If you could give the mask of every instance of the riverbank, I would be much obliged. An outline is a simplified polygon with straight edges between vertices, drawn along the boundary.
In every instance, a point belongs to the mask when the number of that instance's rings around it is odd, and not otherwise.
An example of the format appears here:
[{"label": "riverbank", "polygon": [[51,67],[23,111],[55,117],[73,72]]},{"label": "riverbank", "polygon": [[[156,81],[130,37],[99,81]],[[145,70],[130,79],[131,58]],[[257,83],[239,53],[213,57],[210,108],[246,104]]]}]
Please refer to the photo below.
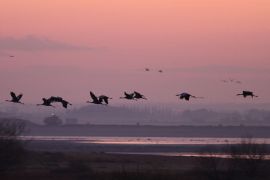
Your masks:
[{"label": "riverbank", "polygon": [[[246,173],[249,167],[240,166],[232,172],[223,164],[235,163],[235,161],[230,162],[230,160],[221,158],[183,157],[172,157],[152,155],[131,155],[99,153],[75,152],[38,152],[28,151],[25,156],[25,161],[19,166],[9,170],[4,173],[1,173],[1,179],[6,179],[11,180],[21,178],[29,180],[39,179],[40,180],[63,180],[83,179],[104,180],[158,180],[180,180],[210,179],[211,176],[219,176],[219,179],[225,179],[225,177],[231,177],[231,179],[249,179]],[[265,160],[255,165],[264,168],[256,169],[259,171],[253,172],[252,179],[258,179],[263,180],[269,179],[270,173],[266,170],[270,168],[270,161]],[[238,160],[240,164],[242,160]]]}]

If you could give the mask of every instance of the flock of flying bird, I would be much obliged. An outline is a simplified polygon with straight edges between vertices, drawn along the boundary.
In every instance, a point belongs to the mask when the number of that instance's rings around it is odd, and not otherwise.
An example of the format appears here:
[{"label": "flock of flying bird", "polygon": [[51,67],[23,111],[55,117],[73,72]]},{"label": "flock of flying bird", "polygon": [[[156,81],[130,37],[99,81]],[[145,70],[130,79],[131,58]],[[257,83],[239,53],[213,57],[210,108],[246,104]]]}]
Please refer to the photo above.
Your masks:
[{"label": "flock of flying bird", "polygon": [[[42,106],[47,106],[56,107],[51,104],[53,103],[61,103],[64,108],[66,108],[69,106],[67,105],[72,105],[72,104],[61,97],[57,96],[52,96],[48,98],[42,98],[43,102],[42,104],[37,104],[37,106],[44,105]],[[92,101],[88,101],[85,103],[90,103],[104,105],[108,105],[109,103],[109,99],[113,99],[112,98],[105,95],[96,96],[91,90],[90,93],[90,97]],[[140,93],[136,91],[132,92],[134,93],[130,93],[124,92],[124,96],[119,98],[122,99],[133,100],[137,100],[142,99],[147,100],[147,98],[143,95]],[[23,94],[16,95],[14,92],[10,92],[11,98],[11,100],[6,100],[6,101],[14,103],[15,103],[25,104],[20,101],[22,100]],[[182,93],[175,95],[180,97],[179,98],[179,99],[189,101],[191,97],[192,98],[204,98],[202,97],[195,96],[185,92]],[[253,95],[255,94],[251,91],[243,91],[241,94],[237,94],[237,96],[242,96],[245,98],[249,96],[253,98],[254,97],[258,97],[257,95]]]},{"label": "flock of flying bird", "polygon": [[[64,108],[66,108],[69,106],[67,105],[72,105],[72,104],[61,97],[57,96],[52,96],[48,98],[42,98],[43,103],[41,104],[37,104],[37,106],[44,105],[42,106],[47,106],[56,107],[51,104],[53,103],[61,103]],[[90,97],[92,101],[88,101],[85,103],[91,103],[95,104],[108,105],[109,103],[109,99],[113,99],[112,98],[105,95],[96,96],[91,90],[90,93]],[[122,98],[120,99],[135,100],[143,99],[147,100],[147,98],[143,95],[140,93],[136,91],[132,92],[134,93],[130,93],[124,92],[124,96],[119,98]],[[24,104],[21,100],[23,96],[23,94],[16,95],[14,92],[10,92],[11,100],[6,100],[6,101],[14,103]]]},{"label": "flock of flying bird", "polygon": [[[57,96],[52,96],[48,98],[42,98],[43,103],[41,104],[37,104],[37,106],[44,105],[42,106],[47,106],[56,107],[51,104],[54,103],[61,103],[64,108],[68,108],[68,105],[72,105],[72,104],[61,97]],[[112,98],[105,95],[96,96],[91,90],[90,93],[90,97],[93,101],[88,101],[85,103],[90,103],[104,105],[108,105],[109,103],[109,99],[113,99]],[[141,99],[148,100],[145,96],[140,93],[136,91],[132,92],[134,93],[130,93],[124,92],[124,96],[119,98],[122,99],[133,100],[137,100]],[[16,95],[14,92],[10,92],[11,98],[11,100],[6,100],[6,101],[14,103],[25,104],[21,102],[23,95],[23,94]],[[204,98],[192,95],[186,92],[182,93],[175,95],[180,97],[179,98],[179,99],[189,101],[191,97],[192,98]],[[246,90],[241,93],[242,94],[237,94],[237,96],[242,96],[245,98],[249,96],[253,98],[254,97],[259,97],[256,95],[251,91],[246,91]],[[241,84],[242,82],[238,80],[233,79],[230,79],[226,80],[222,80],[223,83],[234,83]],[[150,71],[150,69],[145,67],[145,71]],[[163,70],[158,70],[159,73],[163,73]],[[11,55],[9,57],[13,58],[15,56]]]}]

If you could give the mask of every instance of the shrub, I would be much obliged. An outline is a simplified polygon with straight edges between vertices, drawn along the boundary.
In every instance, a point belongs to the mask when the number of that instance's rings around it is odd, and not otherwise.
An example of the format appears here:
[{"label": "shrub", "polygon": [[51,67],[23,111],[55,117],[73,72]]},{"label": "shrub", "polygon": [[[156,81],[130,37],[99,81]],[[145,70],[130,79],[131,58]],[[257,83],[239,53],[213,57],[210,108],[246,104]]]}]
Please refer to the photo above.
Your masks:
[{"label": "shrub", "polygon": [[1,119],[0,122],[0,171],[4,171],[21,163],[24,155],[24,148],[22,142],[17,137],[23,133],[25,128],[25,124],[21,120]]},{"label": "shrub", "polygon": [[54,115],[53,116],[47,117],[43,120],[45,125],[50,126],[58,126],[63,124],[62,118],[61,120],[58,116]]},{"label": "shrub", "polygon": [[240,144],[232,145],[229,148],[229,154],[230,158],[229,165],[229,170],[233,172],[237,171],[243,175],[250,178],[256,177],[264,171],[263,163],[266,158],[267,151],[267,145],[264,143],[260,143],[256,142],[253,138],[249,137],[250,138],[244,138],[242,139]]}]

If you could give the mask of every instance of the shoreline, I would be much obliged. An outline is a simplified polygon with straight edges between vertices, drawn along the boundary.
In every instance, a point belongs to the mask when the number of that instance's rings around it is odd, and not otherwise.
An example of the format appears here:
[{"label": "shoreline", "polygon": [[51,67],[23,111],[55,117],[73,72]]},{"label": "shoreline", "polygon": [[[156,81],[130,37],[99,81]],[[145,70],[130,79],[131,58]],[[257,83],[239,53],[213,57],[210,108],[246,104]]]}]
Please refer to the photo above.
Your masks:
[{"label": "shoreline", "polygon": [[22,135],[35,136],[87,136],[122,137],[189,137],[228,138],[240,138],[244,137],[263,138],[270,138],[270,126],[154,126],[142,125],[138,126],[134,125],[74,125],[52,126],[30,125],[26,125],[27,131]]},{"label": "shoreline", "polygon": [[[24,140],[26,149],[33,151],[46,152],[86,152],[109,153],[115,153],[126,154],[130,153],[137,154],[166,154],[171,156],[181,154],[200,154],[204,153],[213,154],[223,154],[227,152],[228,148],[238,144],[209,144],[211,143],[205,144],[131,144],[103,143],[97,143],[93,141],[91,142],[83,143],[75,141],[63,140]],[[267,154],[270,154],[270,144],[264,144],[267,148]]]}]

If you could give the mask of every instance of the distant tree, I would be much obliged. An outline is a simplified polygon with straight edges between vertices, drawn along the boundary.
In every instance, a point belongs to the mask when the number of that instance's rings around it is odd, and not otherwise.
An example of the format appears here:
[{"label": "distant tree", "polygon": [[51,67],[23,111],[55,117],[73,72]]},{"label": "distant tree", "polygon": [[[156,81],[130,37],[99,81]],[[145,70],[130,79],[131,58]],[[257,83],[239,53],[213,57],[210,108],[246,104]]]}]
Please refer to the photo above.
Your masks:
[{"label": "distant tree", "polygon": [[25,124],[24,122],[20,120],[4,119],[0,119],[0,171],[3,172],[8,169],[15,166],[20,164],[22,161],[25,153],[22,141],[18,139],[18,136],[22,134],[24,132],[25,128]]},{"label": "distant tree", "polygon": [[66,124],[70,125],[74,125],[78,124],[78,119],[74,118],[67,118],[65,121]]},{"label": "distant tree", "polygon": [[53,115],[49,117],[46,117],[43,121],[45,125],[50,126],[58,126],[63,124],[62,118],[61,120],[58,116],[54,115]]}]

